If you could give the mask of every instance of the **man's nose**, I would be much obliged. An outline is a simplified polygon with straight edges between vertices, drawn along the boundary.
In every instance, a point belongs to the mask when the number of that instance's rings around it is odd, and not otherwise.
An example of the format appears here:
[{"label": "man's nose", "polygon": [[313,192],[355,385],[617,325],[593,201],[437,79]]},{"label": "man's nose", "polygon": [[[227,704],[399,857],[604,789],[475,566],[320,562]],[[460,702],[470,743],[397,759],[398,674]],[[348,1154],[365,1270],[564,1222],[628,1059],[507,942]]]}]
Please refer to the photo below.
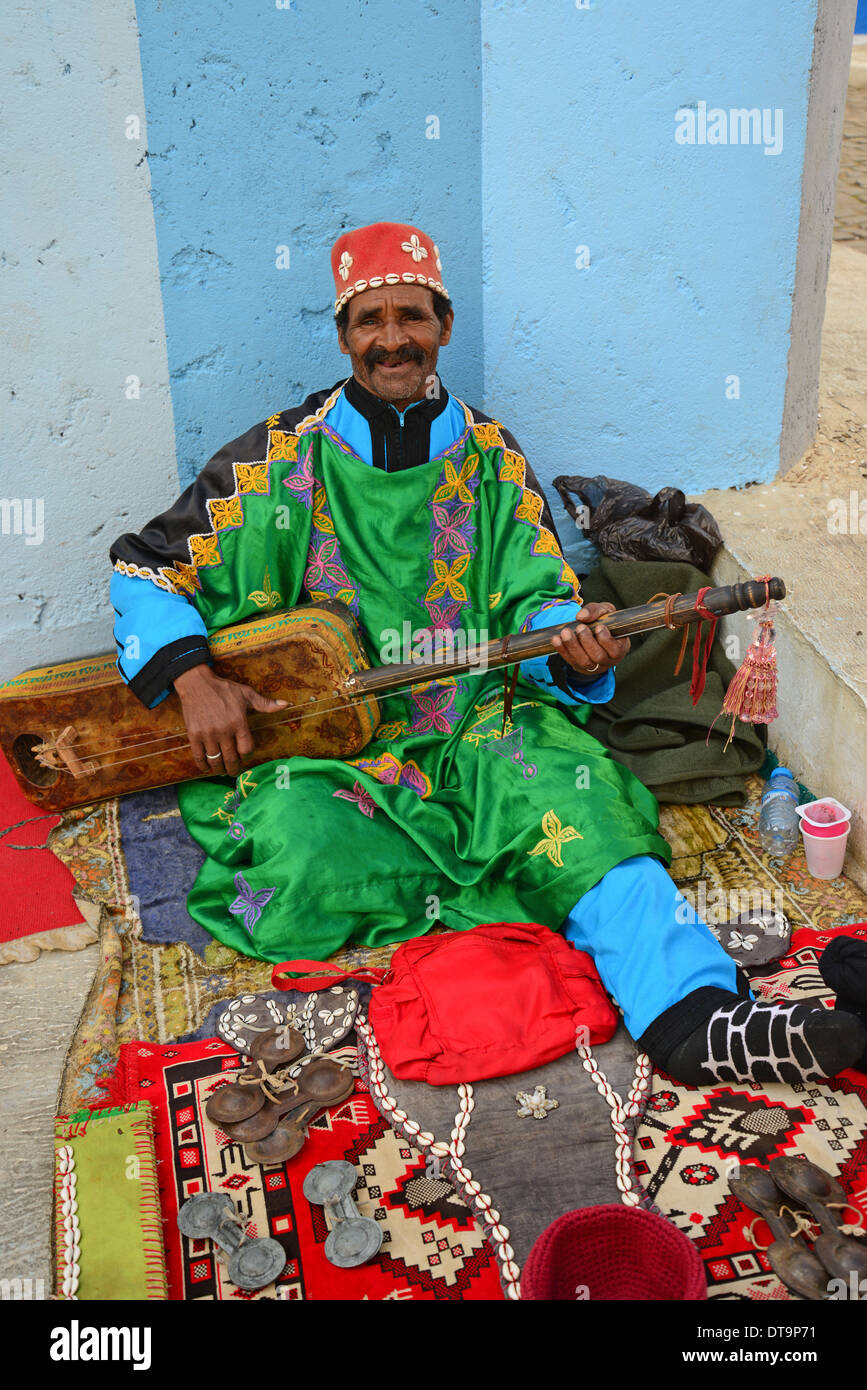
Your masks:
[{"label": "man's nose", "polygon": [[389,319],[384,323],[380,336],[380,344],[383,349],[394,351],[406,345],[409,339],[405,328],[398,319]]}]

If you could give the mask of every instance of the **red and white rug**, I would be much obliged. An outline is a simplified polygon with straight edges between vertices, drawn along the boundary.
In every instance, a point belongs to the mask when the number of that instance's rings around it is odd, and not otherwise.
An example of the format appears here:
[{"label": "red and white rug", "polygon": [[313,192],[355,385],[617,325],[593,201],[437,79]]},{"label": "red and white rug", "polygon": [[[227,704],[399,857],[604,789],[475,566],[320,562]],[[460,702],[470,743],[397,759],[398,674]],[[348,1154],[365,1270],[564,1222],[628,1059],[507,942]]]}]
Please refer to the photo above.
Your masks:
[{"label": "red and white rug", "polygon": [[[704,1260],[710,1299],[787,1300],[795,1298],[777,1279],[762,1249],[774,1240],[768,1226],[731,1193],[727,1180],[743,1164],[765,1168],[776,1155],[802,1155],[837,1177],[854,1204],[841,1220],[867,1223],[867,1075],[851,1069],[831,1081],[795,1085],[730,1084],[711,1089],[683,1086],[661,1073],[654,1073],[653,1090],[634,1145],[637,1177],[664,1214],[697,1244]],[[796,930],[789,953],[771,973],[751,982],[755,996],[773,1002],[816,997],[828,1008],[835,1002],[817,968],[821,953],[833,938],[842,934],[867,941],[866,923],[822,932]]]},{"label": "red and white rug", "polygon": [[[146,1043],[126,1044],[109,1090],[113,1103],[146,1099],[152,1106],[170,1298],[189,1300],[273,1298],[284,1300],[503,1300],[496,1262],[487,1240],[467,1208],[445,1179],[426,1175],[426,1158],[386,1123],[359,1080],[354,1095],[313,1119],[304,1148],[293,1160],[266,1168],[245,1161],[244,1151],[206,1118],[204,1107],[210,1095],[240,1063],[236,1052],[218,1039],[165,1046]],[[280,1279],[254,1295],[232,1286],[209,1241],[190,1241],[177,1230],[178,1209],[190,1197],[202,1191],[228,1192],[245,1218],[248,1236],[270,1236],[282,1244],[288,1258]],[[383,1239],[379,1254],[361,1268],[340,1270],[328,1263],[323,1249],[329,1230],[323,1209],[309,1204],[301,1191],[304,1178],[314,1165],[333,1159],[351,1162],[359,1174],[354,1198],[361,1214],[382,1223]]]}]

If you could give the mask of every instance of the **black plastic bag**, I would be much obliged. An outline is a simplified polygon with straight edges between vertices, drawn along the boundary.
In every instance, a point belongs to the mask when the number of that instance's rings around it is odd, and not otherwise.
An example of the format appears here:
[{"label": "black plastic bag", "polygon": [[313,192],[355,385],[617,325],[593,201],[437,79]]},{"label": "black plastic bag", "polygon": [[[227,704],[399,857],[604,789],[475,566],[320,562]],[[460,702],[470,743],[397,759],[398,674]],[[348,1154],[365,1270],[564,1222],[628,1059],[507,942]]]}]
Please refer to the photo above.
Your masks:
[{"label": "black plastic bag", "polygon": [[[679,489],[665,486],[654,497],[634,484],[599,475],[590,478],[561,476],[554,479],[554,485],[568,513],[605,555],[613,559],[668,560],[689,563],[704,571],[709,571],[714,554],[722,543],[722,536],[714,517],[701,504],[687,504],[685,494]],[[588,524],[583,525],[579,505],[589,512]]]}]

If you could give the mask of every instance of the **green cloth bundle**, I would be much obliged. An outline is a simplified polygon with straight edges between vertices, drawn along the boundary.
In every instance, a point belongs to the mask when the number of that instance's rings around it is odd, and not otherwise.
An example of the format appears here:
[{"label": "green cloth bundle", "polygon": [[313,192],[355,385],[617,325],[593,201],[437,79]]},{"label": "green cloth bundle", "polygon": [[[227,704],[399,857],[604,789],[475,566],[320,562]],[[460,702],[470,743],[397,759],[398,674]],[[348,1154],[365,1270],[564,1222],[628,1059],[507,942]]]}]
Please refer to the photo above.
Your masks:
[{"label": "green cloth bundle", "polygon": [[[724,653],[718,635],[712,648],[704,693],[694,708],[689,693],[693,631],[691,626],[681,674],[675,679],[674,672],[683,632],[660,628],[631,638],[631,652],[617,665],[615,698],[606,706],[593,706],[585,727],[662,802],[743,806],[746,800],[746,777],[763,766],[765,744],[753,726],[736,721],[733,741],[724,753],[732,718],[723,716],[708,737],[708,730],[721,711],[724,694],[735,669]],[[612,602],[617,610],[647,603],[655,593],[692,593],[712,582],[699,570],[687,564],[658,561],[616,561],[603,557],[599,566],[581,582],[583,602]]]},{"label": "green cloth bundle", "polygon": [[164,1300],[168,1298],[165,1256],[156,1172],[152,1111],[146,1102],[95,1111],[83,1110],[55,1119],[55,1292],[58,1297],[86,1301],[121,1300]]}]

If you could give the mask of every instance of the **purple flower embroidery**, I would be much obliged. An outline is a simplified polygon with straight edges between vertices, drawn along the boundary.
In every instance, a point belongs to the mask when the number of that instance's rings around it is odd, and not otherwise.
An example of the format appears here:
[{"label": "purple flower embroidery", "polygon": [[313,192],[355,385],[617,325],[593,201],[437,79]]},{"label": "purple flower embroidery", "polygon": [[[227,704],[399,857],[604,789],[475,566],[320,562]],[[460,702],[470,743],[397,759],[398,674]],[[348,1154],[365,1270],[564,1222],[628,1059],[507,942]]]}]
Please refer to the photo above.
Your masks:
[{"label": "purple flower embroidery", "polygon": [[315,588],[325,587],[326,581],[330,580],[339,587],[349,587],[349,578],[340,561],[336,537],[323,540],[318,550],[315,550],[311,544],[305,576],[305,584],[308,590]]},{"label": "purple flower embroidery", "polygon": [[451,515],[445,507],[434,502],[432,506],[433,515],[437,530],[434,537],[434,555],[439,558],[448,547],[461,555],[469,551],[468,534],[473,529],[471,524],[466,525],[472,509],[469,504],[464,503],[458,506]]},{"label": "purple flower embroidery", "polygon": [[295,493],[306,508],[310,509],[312,505],[314,483],[313,470],[313,445],[312,440],[307,450],[297,469],[283,480],[285,486]]},{"label": "purple flower embroidery", "polygon": [[452,710],[457,690],[453,687],[440,688],[439,693],[428,695],[417,692],[413,694],[412,699],[417,709],[417,714],[412,726],[412,731],[419,733],[435,730],[448,734],[452,732],[452,725],[448,712]]},{"label": "purple flower embroidery", "polygon": [[261,916],[264,908],[276,891],[276,886],[254,892],[240,872],[235,875],[234,881],[238,896],[228,909],[231,914],[239,915],[243,914],[243,925],[252,938],[252,929]]},{"label": "purple flower embroidery", "polygon": [[414,762],[410,761],[402,767],[399,778],[399,785],[418,793],[423,798],[430,795],[431,787],[429,781],[420,770]]},{"label": "purple flower embroidery", "polygon": [[456,626],[456,620],[460,611],[461,606],[458,602],[441,603],[431,602],[426,606],[433,621],[429,631],[435,632],[442,629],[452,631]]},{"label": "purple flower embroidery", "polygon": [[339,790],[332,794],[336,797],[357,803],[359,810],[370,818],[372,818],[377,807],[375,802],[371,795],[356,780],[353,791]]}]

